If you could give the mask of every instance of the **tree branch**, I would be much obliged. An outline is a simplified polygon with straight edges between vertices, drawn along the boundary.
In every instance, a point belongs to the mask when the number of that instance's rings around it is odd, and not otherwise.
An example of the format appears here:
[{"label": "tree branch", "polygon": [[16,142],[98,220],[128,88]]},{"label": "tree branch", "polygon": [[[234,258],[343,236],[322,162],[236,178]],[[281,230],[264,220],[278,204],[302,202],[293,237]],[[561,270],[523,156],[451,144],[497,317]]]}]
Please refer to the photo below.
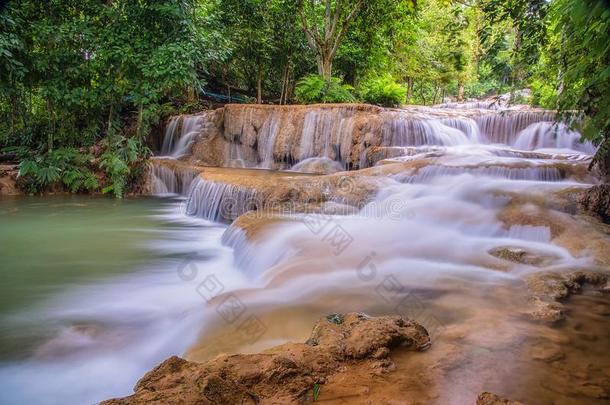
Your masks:
[{"label": "tree branch", "polygon": [[338,35],[335,38],[332,46],[330,54],[333,58],[336,53],[340,44],[341,40],[346,32],[348,27],[351,22],[358,14],[361,10],[364,0],[358,0],[351,11],[346,18],[342,25]]}]

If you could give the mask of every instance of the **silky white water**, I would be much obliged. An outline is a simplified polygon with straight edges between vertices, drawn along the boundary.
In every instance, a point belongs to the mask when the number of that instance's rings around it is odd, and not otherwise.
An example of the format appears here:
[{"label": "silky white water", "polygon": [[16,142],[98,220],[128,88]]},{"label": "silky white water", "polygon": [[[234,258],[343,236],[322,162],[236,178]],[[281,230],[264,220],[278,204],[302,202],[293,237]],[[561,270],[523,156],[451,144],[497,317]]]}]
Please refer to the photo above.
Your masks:
[{"label": "silky white water", "polygon": [[[345,201],[328,200],[321,208],[341,205],[343,215],[287,212],[265,223],[251,236],[228,221],[264,204],[257,189],[209,179],[190,170],[177,173],[160,164],[150,170],[154,194],[164,197],[121,216],[116,206],[106,207],[97,216],[94,209],[75,224],[67,214],[90,202],[62,202],[46,207],[32,207],[26,217],[39,227],[52,220],[46,240],[71,235],[55,249],[43,250],[20,267],[27,254],[10,254],[33,237],[17,228],[26,221],[19,216],[0,231],[6,246],[4,256],[13,278],[28,268],[40,269],[34,278],[4,283],[5,297],[18,287],[27,291],[38,281],[45,288],[22,299],[16,293],[2,313],[3,342],[8,342],[0,366],[0,385],[4,403],[81,404],[130,394],[134,384],[144,373],[172,354],[203,361],[223,352],[256,351],[287,341],[304,341],[314,320],[331,312],[359,311],[375,315],[393,313],[412,318],[426,326],[433,337],[433,353],[453,345],[465,351],[476,350],[495,353],[492,363],[481,356],[455,364],[443,384],[444,395],[438,403],[466,403],[475,391],[482,390],[480,369],[494,370],[494,387],[509,390],[516,365],[510,364],[517,343],[534,333],[519,315],[528,303],[520,278],[536,271],[596,268],[592,251],[575,253],[555,239],[548,217],[570,221],[571,215],[553,209],[552,196],[562,191],[587,187],[597,181],[585,171],[594,148],[578,142],[574,132],[564,127],[554,127],[547,113],[516,113],[504,116],[448,117],[434,111],[420,113],[425,120],[407,120],[397,111],[384,127],[383,145],[405,151],[379,164],[400,164],[401,170],[379,180],[374,168],[367,174],[378,188],[363,207],[347,206]],[[346,166],[346,144],[352,144],[351,129],[355,124],[348,114],[340,117],[311,114],[302,132],[300,161],[293,170],[319,166],[332,172]],[[276,142],[282,139],[280,121],[270,119],[259,136],[257,165],[273,167]],[[491,254],[495,249],[520,249],[541,260],[530,263],[509,262]],[[221,311],[224,301],[237,298],[240,315],[230,319]],[[43,279],[51,263],[59,269],[73,269],[60,281]],[[176,125],[166,153],[177,154]],[[253,333],[243,324],[254,318],[260,327]],[[511,207],[531,222],[506,214]],[[123,240],[130,233],[146,235]],[[9,206],[4,214],[17,215]],[[113,253],[124,260],[111,261]],[[493,362],[507,365],[498,370]],[[513,208],[514,195],[521,199]]]},{"label": "silky white water", "polygon": [[[180,199],[115,201],[106,199],[46,197],[0,201],[3,218],[0,233],[3,267],[7,272],[1,285],[4,300],[0,308],[0,326],[3,347],[0,362],[0,386],[3,404],[85,404],[130,394],[135,383],[145,372],[169,356],[183,354],[194,341],[207,319],[216,314],[205,314],[205,300],[197,290],[198,279],[210,273],[218,273],[227,290],[245,284],[240,273],[232,270],[232,251],[219,242],[226,226],[184,215],[185,201]],[[29,241],[40,247],[25,255]],[[25,232],[31,223],[36,223],[36,231]]]}]

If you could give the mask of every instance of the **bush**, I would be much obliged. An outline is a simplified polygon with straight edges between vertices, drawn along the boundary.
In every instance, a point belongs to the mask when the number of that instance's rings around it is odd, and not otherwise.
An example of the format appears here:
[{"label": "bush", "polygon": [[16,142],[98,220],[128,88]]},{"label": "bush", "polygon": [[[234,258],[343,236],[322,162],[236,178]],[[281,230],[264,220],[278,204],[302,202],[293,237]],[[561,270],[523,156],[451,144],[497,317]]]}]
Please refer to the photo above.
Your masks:
[{"label": "bush", "polygon": [[295,91],[295,95],[298,102],[303,104],[322,103],[347,103],[357,101],[352,93],[353,87],[342,83],[341,79],[333,77],[328,81],[325,81],[323,77],[319,75],[310,75],[301,79],[297,84]]},{"label": "bush", "polygon": [[363,100],[369,103],[389,107],[395,107],[405,103],[407,91],[405,87],[399,84],[389,75],[386,75],[378,77],[370,78],[363,83],[360,88],[360,95]]},{"label": "bush", "polygon": [[114,143],[107,142],[106,151],[100,156],[100,169],[104,170],[108,181],[108,185],[102,189],[103,194],[112,192],[117,198],[122,198],[124,193],[129,186],[134,186],[137,181],[142,180],[144,173],[142,166],[150,155],[150,150],[139,141],[134,138],[119,137]]},{"label": "bush", "polygon": [[18,183],[21,189],[28,193],[39,193],[55,186],[62,186],[74,193],[82,191],[93,191],[99,187],[97,176],[88,167],[90,155],[73,148],[60,148],[44,154],[40,154],[35,151],[26,152],[22,150],[18,179]]}]

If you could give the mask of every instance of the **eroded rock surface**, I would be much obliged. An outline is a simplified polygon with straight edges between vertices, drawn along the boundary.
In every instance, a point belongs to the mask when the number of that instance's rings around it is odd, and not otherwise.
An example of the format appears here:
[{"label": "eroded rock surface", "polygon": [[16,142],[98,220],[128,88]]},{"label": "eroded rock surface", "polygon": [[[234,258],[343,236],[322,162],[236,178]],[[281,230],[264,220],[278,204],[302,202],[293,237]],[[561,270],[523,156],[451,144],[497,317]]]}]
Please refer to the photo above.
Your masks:
[{"label": "eroded rock surface", "polygon": [[523,405],[523,403],[517,401],[513,401],[499,396],[495,394],[488,392],[483,392],[477,397],[476,405]]},{"label": "eroded rock surface", "polygon": [[529,290],[532,294],[531,300],[532,308],[528,314],[532,319],[553,322],[559,321],[565,317],[563,304],[560,301],[567,299],[571,294],[579,292],[586,283],[602,291],[606,292],[610,291],[609,279],[609,274],[605,272],[589,271],[575,271],[567,273],[547,272],[535,273],[526,278],[526,283]]},{"label": "eroded rock surface", "polygon": [[15,195],[20,194],[16,186],[16,182],[18,171],[18,165],[1,164],[0,167],[0,195]]},{"label": "eroded rock surface", "polygon": [[610,184],[600,184],[590,188],[581,196],[580,202],[585,209],[598,215],[607,223],[610,222]]},{"label": "eroded rock surface", "polygon": [[426,330],[414,321],[406,320],[398,316],[384,316],[372,318],[364,314],[350,313],[345,315],[335,314],[325,317],[317,322],[309,339],[304,343],[288,343],[257,354],[231,355],[222,355],[206,363],[195,363],[173,356],[146,374],[135,386],[133,395],[120,399],[112,399],[102,403],[107,405],[130,404],[165,404],[169,403],[196,404],[278,404],[299,403],[311,398],[314,384],[323,385],[329,377],[344,372],[345,368],[353,366],[369,368],[372,374],[392,370],[393,363],[389,356],[392,349],[401,347],[416,351],[426,350],[430,345],[430,338]]}]

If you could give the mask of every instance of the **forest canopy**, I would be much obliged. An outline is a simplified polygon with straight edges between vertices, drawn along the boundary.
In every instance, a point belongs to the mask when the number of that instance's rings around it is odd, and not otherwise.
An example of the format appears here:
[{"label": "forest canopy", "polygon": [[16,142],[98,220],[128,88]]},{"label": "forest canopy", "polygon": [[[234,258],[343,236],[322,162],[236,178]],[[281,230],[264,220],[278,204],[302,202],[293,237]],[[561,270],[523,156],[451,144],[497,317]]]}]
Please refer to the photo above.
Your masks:
[{"label": "forest canopy", "polygon": [[[433,105],[449,99],[458,101],[510,93],[518,103],[521,88],[532,90],[531,105],[584,114],[584,135],[598,144],[608,139],[610,130],[610,8],[606,0],[106,0],[47,0],[8,1],[0,15],[0,149],[20,158],[26,188],[36,193],[59,181],[72,191],[101,190],[121,196],[143,170],[141,158],[149,155],[145,136],[169,114],[200,110],[213,102],[249,102],[266,103],[365,102],[387,106],[407,104]],[[93,174],[97,167],[105,173],[101,184]]]}]

